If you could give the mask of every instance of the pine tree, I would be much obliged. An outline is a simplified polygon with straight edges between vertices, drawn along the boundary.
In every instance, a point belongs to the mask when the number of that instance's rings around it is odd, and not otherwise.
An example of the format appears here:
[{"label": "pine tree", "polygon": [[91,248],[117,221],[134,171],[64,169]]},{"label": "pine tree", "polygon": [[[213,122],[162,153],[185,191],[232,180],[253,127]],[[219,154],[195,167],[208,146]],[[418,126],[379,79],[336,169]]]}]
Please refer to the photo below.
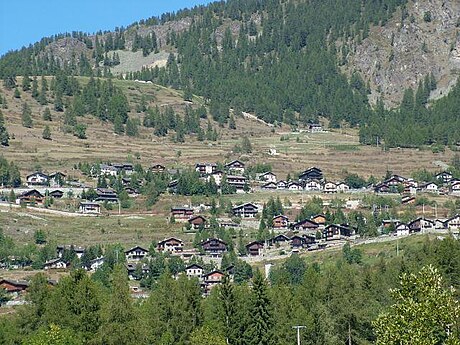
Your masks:
[{"label": "pine tree", "polygon": [[42,134],[42,138],[46,140],[51,140],[51,131],[49,126],[47,124],[44,129]]},{"label": "pine tree", "polygon": [[20,92],[18,88],[15,88],[14,94],[14,98],[18,99],[22,97],[21,96]]},{"label": "pine tree", "polygon": [[46,107],[43,113],[43,120],[46,121],[52,121],[52,118],[50,110],[48,107]]},{"label": "pine tree", "polygon": [[31,110],[26,101],[24,104],[23,102],[22,113],[22,125],[27,128],[32,128],[33,124],[33,122],[31,116]]},{"label": "pine tree", "polygon": [[255,272],[253,283],[253,289],[251,295],[251,303],[252,317],[249,323],[245,336],[248,345],[270,345],[273,334],[273,316],[271,308],[271,302],[268,296],[267,284],[259,270]]},{"label": "pine tree", "polygon": [[55,96],[54,107],[55,111],[61,112],[64,111],[64,106],[62,98],[62,92],[58,91]]},{"label": "pine tree", "polygon": [[38,86],[38,82],[36,76],[33,78],[32,87],[31,96],[36,99],[39,95]]},{"label": "pine tree", "polygon": [[23,76],[22,85],[22,90],[25,91],[30,91],[31,81],[28,74],[26,74]]},{"label": "pine tree", "polygon": [[127,118],[129,119],[127,120],[126,125],[126,129],[125,127],[126,135],[127,135],[131,137],[137,137],[139,134],[138,125],[136,120]]},{"label": "pine tree", "polygon": [[124,132],[123,120],[121,116],[120,115],[116,115],[114,119],[114,132],[117,134],[123,134]]},{"label": "pine tree", "polygon": [[9,144],[9,134],[5,126],[5,122],[3,114],[1,110],[0,111],[0,145],[4,146],[8,146]]}]

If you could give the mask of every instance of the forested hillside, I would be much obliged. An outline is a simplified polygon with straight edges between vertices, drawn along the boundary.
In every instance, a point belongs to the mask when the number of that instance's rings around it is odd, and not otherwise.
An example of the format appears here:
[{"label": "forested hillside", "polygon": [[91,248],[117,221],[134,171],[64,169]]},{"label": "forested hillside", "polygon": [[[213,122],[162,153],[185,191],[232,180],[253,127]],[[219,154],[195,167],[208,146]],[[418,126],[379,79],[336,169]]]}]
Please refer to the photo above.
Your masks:
[{"label": "forested hillside", "polygon": [[[458,97],[451,96],[432,105],[428,101],[428,95],[437,87],[435,76],[428,74],[417,90],[408,90],[400,108],[392,111],[383,109],[379,101],[374,110],[368,103],[370,88],[356,71],[346,75],[341,70],[349,46],[342,42],[360,42],[368,37],[371,27],[385,25],[400,8],[408,5],[406,0],[361,1],[347,0],[282,1],[278,0],[250,1],[230,0],[141,21],[126,28],[118,28],[114,31],[92,35],[77,32],[44,39],[31,47],[6,54],[0,61],[0,77],[9,80],[16,75],[53,75],[64,69],[68,75],[112,75],[111,68],[120,64],[120,58],[126,50],[133,53],[141,50],[143,56],[155,58],[165,52],[170,54],[164,63],[147,64],[139,71],[120,71],[119,78],[147,80],[184,91],[186,95],[196,94],[203,97],[209,106],[212,117],[222,125],[230,120],[229,108],[253,113],[269,123],[283,122],[296,126],[318,121],[318,117],[328,118],[331,127],[338,127],[344,124],[361,127],[361,142],[367,144],[384,144],[388,147],[455,144],[460,140],[458,130],[459,114],[448,109],[458,109]],[[59,54],[56,46],[63,48]]]}]

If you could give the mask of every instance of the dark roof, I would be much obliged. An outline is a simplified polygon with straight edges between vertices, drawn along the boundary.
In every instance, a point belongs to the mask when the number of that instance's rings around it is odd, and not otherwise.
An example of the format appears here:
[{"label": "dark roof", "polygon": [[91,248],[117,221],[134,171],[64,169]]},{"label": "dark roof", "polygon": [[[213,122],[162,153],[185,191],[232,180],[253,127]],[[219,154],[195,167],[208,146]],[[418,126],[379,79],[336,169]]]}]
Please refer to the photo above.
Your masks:
[{"label": "dark roof", "polygon": [[40,197],[44,197],[45,196],[38,191],[39,190],[33,189],[31,190],[27,190],[21,193],[20,196],[20,197],[24,197],[35,194],[36,195]]},{"label": "dark roof", "polygon": [[38,175],[48,178],[50,177],[48,175],[38,171],[37,171],[35,172],[34,172],[26,176],[26,178],[30,177],[34,175]]},{"label": "dark roof", "polygon": [[203,269],[203,267],[195,263],[193,264],[192,264],[186,267],[185,270],[192,269],[192,268]]},{"label": "dark roof", "polygon": [[228,167],[236,163],[240,163],[242,166],[246,166],[245,165],[242,161],[238,160],[234,160],[230,162],[225,165],[225,167]]},{"label": "dark roof", "polygon": [[148,253],[149,251],[146,249],[140,246],[135,246],[125,251],[125,253],[128,253],[137,250],[135,249],[139,249]]},{"label": "dark roof", "polygon": [[174,240],[178,242],[183,243],[183,240],[173,237],[168,237],[170,238],[167,238],[159,242],[158,241],[158,245],[160,245],[169,241]]},{"label": "dark roof", "polygon": [[249,243],[246,245],[246,249],[247,248],[253,245],[258,245],[263,247],[264,245],[264,243],[260,241],[253,241]]}]

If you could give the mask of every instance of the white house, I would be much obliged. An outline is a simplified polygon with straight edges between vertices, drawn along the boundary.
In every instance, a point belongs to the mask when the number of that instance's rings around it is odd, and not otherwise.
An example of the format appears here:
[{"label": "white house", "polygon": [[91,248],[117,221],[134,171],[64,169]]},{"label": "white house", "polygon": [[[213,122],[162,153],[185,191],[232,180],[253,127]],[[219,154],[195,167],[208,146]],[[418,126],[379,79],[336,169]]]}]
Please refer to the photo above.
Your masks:
[{"label": "white house", "polygon": [[272,182],[275,183],[276,183],[276,174],[275,174],[271,172],[266,172],[259,175],[258,176],[258,180],[261,181],[268,183]]},{"label": "white house", "polygon": [[319,181],[315,180],[307,180],[305,184],[305,190],[308,191],[320,191],[322,188],[321,184]]},{"label": "white house", "polygon": [[288,186],[287,184],[287,189],[291,191],[298,191],[302,190],[302,187],[299,183],[295,182],[289,182]]},{"label": "white house", "polygon": [[221,184],[224,173],[222,171],[218,170],[217,170],[208,175],[207,180],[210,181],[211,177],[213,178],[217,186],[220,186]]},{"label": "white house", "polygon": [[26,176],[27,185],[30,186],[44,186],[48,185],[49,181],[49,176],[41,172],[35,172]]},{"label": "white house", "polygon": [[438,193],[438,187],[435,183],[431,182],[429,183],[427,183],[421,186],[421,190],[424,192],[431,193]]},{"label": "white house", "polygon": [[68,265],[67,264],[62,258],[58,258],[50,260],[46,262],[45,261],[44,268],[45,270],[52,269],[63,269],[67,268]]},{"label": "white house", "polygon": [[451,184],[451,193],[455,195],[460,195],[460,181],[456,181]]},{"label": "white house", "polygon": [[404,223],[399,223],[395,228],[396,237],[397,236],[406,236],[410,234],[410,230],[408,225]]},{"label": "white house", "polygon": [[92,272],[94,272],[102,266],[104,262],[104,257],[102,256],[97,258],[96,258],[90,261],[89,264],[89,270]]},{"label": "white house", "polygon": [[197,264],[192,264],[185,268],[185,270],[187,277],[192,278],[194,277],[201,278],[204,272],[203,267]]},{"label": "white house", "polygon": [[115,167],[110,165],[104,164],[100,164],[100,175],[107,176],[117,176],[118,172],[118,169]]},{"label": "white house", "polygon": [[334,182],[330,182],[330,181],[325,183],[323,189],[324,193],[337,193],[337,186]]},{"label": "white house", "polygon": [[158,242],[157,246],[157,250],[160,252],[167,252],[171,253],[182,252],[184,247],[184,242],[180,239],[172,237],[165,239],[162,241]]},{"label": "white house", "polygon": [[279,180],[276,184],[276,189],[280,190],[288,188],[287,187],[287,182],[282,180],[280,182]]},{"label": "white house", "polygon": [[339,182],[337,185],[337,191],[341,193],[349,192],[350,188],[347,184],[343,182]]},{"label": "white house", "polygon": [[448,229],[451,230],[455,231],[460,230],[460,214],[458,214],[446,220],[445,224]]},{"label": "white house", "polygon": [[132,248],[125,251],[125,254],[127,261],[140,261],[146,257],[148,255],[149,251],[139,246],[136,246]]},{"label": "white house", "polygon": [[101,207],[98,203],[92,202],[80,202],[79,208],[79,212],[85,214],[100,214]]}]

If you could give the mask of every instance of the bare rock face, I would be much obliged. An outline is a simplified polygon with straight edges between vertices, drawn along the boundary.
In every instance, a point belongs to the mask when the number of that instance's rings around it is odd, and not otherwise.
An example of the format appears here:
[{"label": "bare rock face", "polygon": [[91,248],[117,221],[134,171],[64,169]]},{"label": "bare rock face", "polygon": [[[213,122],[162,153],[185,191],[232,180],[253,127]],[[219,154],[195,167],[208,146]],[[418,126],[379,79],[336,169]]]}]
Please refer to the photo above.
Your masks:
[{"label": "bare rock face", "polygon": [[407,7],[407,15],[403,16],[401,11],[397,11],[393,18],[385,26],[372,28],[368,38],[364,39],[349,56],[347,70],[359,72],[365,81],[369,82],[372,92],[370,99],[371,103],[375,102],[378,97],[382,97],[388,107],[396,106],[401,100],[405,89],[409,87],[416,89],[419,81],[423,79],[427,74],[433,73],[439,88],[431,93],[431,98],[443,97],[456,82],[460,69],[460,1],[436,0],[423,0],[421,1],[410,1]]}]

